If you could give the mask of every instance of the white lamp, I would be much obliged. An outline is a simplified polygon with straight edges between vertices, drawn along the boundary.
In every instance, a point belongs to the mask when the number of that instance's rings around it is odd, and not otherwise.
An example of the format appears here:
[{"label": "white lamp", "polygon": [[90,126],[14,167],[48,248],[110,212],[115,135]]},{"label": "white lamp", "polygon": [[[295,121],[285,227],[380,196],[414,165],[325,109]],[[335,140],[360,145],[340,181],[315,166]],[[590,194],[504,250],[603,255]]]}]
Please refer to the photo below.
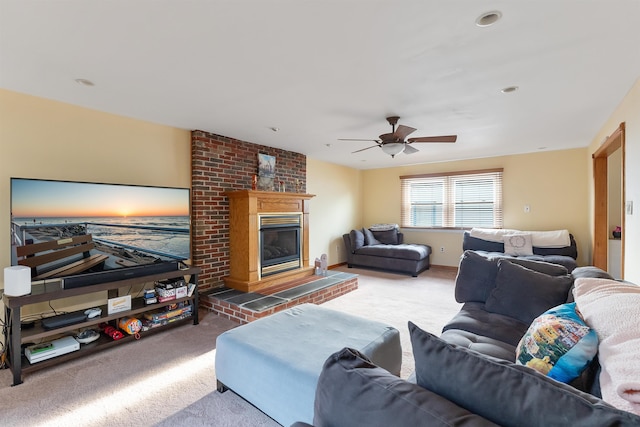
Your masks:
[{"label": "white lamp", "polygon": [[392,159],[396,154],[398,154],[404,151],[405,145],[404,143],[398,143],[392,142],[394,143],[389,143],[383,144],[381,148],[386,154],[391,155]]},{"label": "white lamp", "polygon": [[4,294],[8,296],[19,296],[26,295],[31,293],[31,269],[26,266],[19,265],[15,266],[7,267],[4,270]]}]

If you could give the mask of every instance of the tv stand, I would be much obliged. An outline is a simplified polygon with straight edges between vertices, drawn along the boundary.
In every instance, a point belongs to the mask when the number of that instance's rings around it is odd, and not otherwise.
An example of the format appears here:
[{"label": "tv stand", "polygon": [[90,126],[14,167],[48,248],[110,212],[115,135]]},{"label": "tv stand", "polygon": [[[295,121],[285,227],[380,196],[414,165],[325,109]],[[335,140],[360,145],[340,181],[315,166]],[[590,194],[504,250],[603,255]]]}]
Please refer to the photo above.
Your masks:
[{"label": "tv stand", "polygon": [[[101,351],[112,346],[135,341],[134,335],[125,334],[124,338],[115,341],[103,334],[98,340],[88,344],[82,344],[79,350],[36,363],[32,365],[21,352],[21,346],[26,343],[36,343],[54,339],[60,336],[69,335],[74,331],[82,328],[95,327],[100,323],[114,321],[124,317],[136,317],[148,312],[180,302],[188,302],[192,304],[192,316],[140,332],[140,338],[192,321],[194,326],[199,323],[198,310],[198,276],[201,270],[195,266],[181,269],[120,280],[115,280],[69,289],[63,289],[60,280],[54,279],[33,284],[31,294],[22,296],[2,296],[5,307],[5,320],[9,325],[7,338],[8,356],[7,363],[12,372],[14,386],[22,383],[22,375]],[[65,298],[107,291],[108,299],[124,295],[119,295],[119,288],[128,288],[145,283],[178,278],[184,278],[186,282],[195,285],[193,293],[189,296],[155,304],[145,305],[142,297],[132,299],[132,305],[130,310],[107,315],[106,299],[101,316],[78,323],[48,330],[43,328],[40,321],[35,321],[35,326],[23,331],[21,323],[21,311],[23,306]]]}]

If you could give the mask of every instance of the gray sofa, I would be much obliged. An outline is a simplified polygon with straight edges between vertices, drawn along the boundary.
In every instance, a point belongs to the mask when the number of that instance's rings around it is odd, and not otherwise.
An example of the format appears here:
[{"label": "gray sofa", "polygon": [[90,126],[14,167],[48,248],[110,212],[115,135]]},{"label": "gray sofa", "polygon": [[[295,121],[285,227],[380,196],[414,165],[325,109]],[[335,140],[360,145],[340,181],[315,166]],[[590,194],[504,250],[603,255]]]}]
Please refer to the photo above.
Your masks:
[{"label": "gray sofa", "polygon": [[[577,246],[573,235],[569,234],[570,241],[570,245],[563,247],[532,247],[533,255],[522,255],[516,257],[518,258],[552,263],[565,266],[570,273],[577,265],[576,261],[577,257]],[[476,251],[490,258],[514,258],[515,256],[505,254],[505,248],[504,243],[487,240],[471,236],[470,231],[465,231],[463,237],[463,251],[470,250]]]},{"label": "gray sofa", "polygon": [[353,230],[348,234],[342,235],[347,254],[347,264],[349,268],[356,266],[410,274],[414,277],[430,267],[430,261],[431,247],[427,245],[404,243],[404,235],[396,229],[378,231],[365,228],[361,230]]},{"label": "gray sofa", "polygon": [[578,425],[583,426],[640,426],[640,416],[615,408],[600,399],[596,377],[598,366],[597,360],[591,363],[581,376],[570,384],[558,381],[531,368],[514,363],[517,345],[529,326],[530,321],[552,307],[572,300],[573,281],[579,277],[595,277],[610,278],[607,273],[594,267],[581,267],[568,274],[564,266],[519,259],[491,259],[470,250],[462,255],[455,291],[456,299],[464,304],[459,313],[445,326],[440,338],[408,322],[415,361],[415,381],[403,380],[376,366],[356,350],[346,348],[332,355],[325,363],[316,388],[314,423],[316,427],[365,425],[370,426],[510,426],[525,427]]}]

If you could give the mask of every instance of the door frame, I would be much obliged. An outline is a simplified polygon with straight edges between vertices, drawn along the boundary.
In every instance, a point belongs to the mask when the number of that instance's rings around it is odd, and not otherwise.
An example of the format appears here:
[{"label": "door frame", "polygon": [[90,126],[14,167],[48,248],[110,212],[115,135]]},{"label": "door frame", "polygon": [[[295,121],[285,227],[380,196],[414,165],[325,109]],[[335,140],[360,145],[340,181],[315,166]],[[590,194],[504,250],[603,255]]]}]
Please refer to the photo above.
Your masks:
[{"label": "door frame", "polygon": [[619,126],[592,155],[593,163],[594,191],[594,221],[593,254],[592,265],[608,271],[608,242],[610,233],[608,219],[608,157],[617,150],[621,148],[621,196],[622,202],[621,229],[621,279],[624,279],[625,221],[626,192],[625,187],[625,122],[621,122]]}]

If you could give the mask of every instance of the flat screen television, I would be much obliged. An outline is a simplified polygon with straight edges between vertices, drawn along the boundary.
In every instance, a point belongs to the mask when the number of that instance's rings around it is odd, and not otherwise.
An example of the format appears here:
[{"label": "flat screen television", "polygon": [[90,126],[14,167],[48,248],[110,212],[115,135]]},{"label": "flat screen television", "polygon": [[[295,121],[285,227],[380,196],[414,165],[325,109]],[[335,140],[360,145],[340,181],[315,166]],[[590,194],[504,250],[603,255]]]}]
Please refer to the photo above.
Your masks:
[{"label": "flat screen television", "polygon": [[[11,250],[12,266],[20,263],[15,248],[23,245],[63,239],[81,235],[91,235],[95,245],[91,252],[109,256],[104,263],[80,274],[92,274],[139,268],[143,266],[183,263],[190,258],[191,239],[190,204],[190,188],[163,187],[19,178],[11,178]],[[60,262],[39,267],[38,275],[48,269],[52,271],[58,269]]]}]

